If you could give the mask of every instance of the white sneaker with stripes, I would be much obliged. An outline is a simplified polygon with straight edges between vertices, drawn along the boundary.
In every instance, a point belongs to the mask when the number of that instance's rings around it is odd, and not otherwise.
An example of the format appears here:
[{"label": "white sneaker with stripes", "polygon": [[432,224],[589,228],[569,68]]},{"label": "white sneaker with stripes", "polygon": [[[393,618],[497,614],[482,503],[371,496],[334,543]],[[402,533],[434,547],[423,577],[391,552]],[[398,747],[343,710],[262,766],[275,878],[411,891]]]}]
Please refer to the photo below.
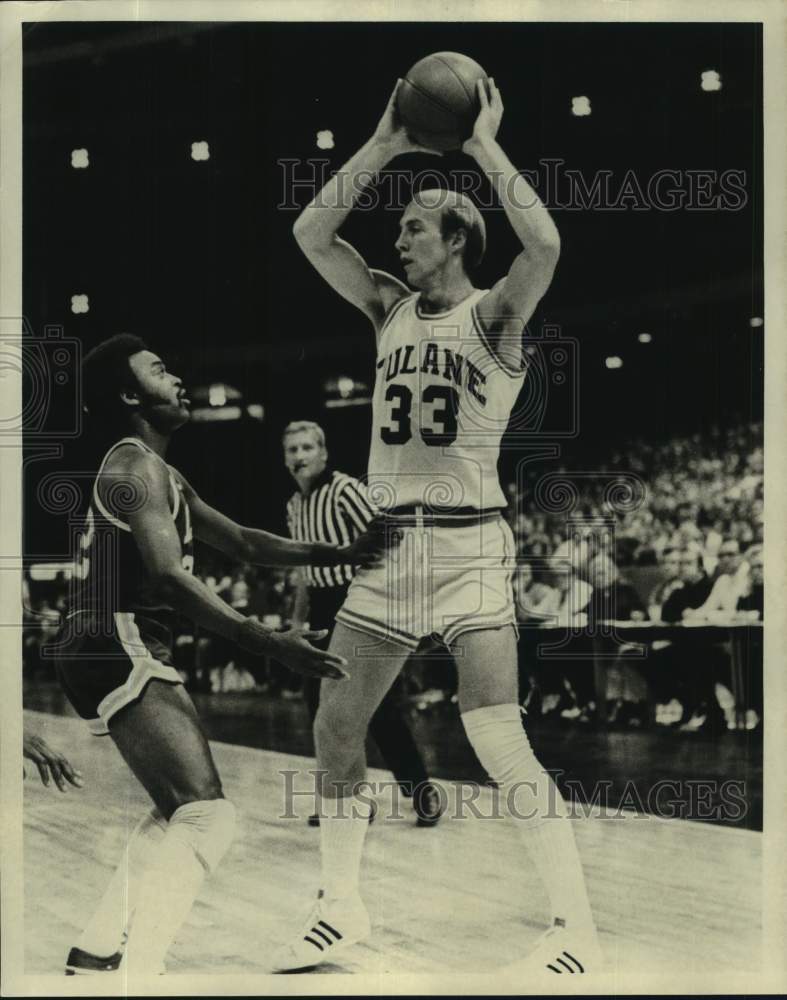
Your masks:
[{"label": "white sneaker with stripes", "polygon": [[535,975],[545,974],[550,975],[559,974],[564,975],[591,974],[603,971],[603,957],[595,929],[573,931],[561,926],[557,925],[552,927],[541,936],[527,956],[504,967],[503,971],[507,973]]},{"label": "white sneaker with stripes", "polygon": [[277,950],[272,961],[272,971],[277,973],[297,971],[313,967],[325,962],[331,962],[338,953],[366,938],[370,934],[371,926],[368,912],[359,894],[335,900],[326,900],[321,889],[316,902],[296,937],[288,944]]}]

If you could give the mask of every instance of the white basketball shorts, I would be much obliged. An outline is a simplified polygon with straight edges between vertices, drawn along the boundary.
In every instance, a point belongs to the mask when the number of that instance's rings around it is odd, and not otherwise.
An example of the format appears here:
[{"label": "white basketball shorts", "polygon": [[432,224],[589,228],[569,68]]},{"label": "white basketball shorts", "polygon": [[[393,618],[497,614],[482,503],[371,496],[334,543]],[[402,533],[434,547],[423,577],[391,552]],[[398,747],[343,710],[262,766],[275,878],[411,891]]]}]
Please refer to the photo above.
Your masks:
[{"label": "white basketball shorts", "polygon": [[430,636],[450,646],[465,632],[516,624],[511,577],[515,566],[515,545],[511,530],[499,511],[444,514],[425,513],[422,507],[397,508],[385,518],[399,538],[399,544],[388,547],[381,567],[359,570],[350,585],[347,597],[335,619],[351,628],[375,637],[390,640],[414,651],[424,637]]}]

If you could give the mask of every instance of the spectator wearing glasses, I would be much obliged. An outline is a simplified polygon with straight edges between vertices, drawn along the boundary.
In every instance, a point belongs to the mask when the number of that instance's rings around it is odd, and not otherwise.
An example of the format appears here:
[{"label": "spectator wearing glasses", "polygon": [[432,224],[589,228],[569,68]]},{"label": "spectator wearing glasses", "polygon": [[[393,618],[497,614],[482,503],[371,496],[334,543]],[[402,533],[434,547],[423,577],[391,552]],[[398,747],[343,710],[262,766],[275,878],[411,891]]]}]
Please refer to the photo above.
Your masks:
[{"label": "spectator wearing glasses", "polygon": [[728,620],[735,612],[739,599],[747,587],[748,563],[741,560],[739,542],[733,538],[726,538],[720,547],[718,565],[714,575],[712,588],[705,602],[699,607],[684,617],[714,621]]}]

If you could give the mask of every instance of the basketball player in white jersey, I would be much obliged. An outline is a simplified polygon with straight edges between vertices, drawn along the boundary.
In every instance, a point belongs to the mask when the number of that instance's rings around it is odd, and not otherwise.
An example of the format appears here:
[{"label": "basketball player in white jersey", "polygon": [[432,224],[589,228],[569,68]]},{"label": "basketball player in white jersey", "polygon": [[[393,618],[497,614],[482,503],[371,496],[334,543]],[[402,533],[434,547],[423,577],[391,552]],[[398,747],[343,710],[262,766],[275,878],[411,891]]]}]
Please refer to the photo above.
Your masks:
[{"label": "basketball player in white jersey", "polygon": [[426,634],[438,635],[455,655],[459,680],[459,704],[464,728],[478,758],[501,789],[548,892],[552,911],[550,928],[528,956],[512,955],[517,972],[587,972],[600,967],[600,953],[572,828],[560,794],[535,757],[523,729],[518,701],[515,619],[511,579],[514,562],[514,540],[499,511],[506,504],[496,470],[501,438],[524,377],[522,339],[526,324],[551,281],[560,251],[559,235],[547,209],[495,140],[504,105],[492,79],[479,83],[480,114],[463,150],[473,157],[489,179],[522,246],[507,274],[488,291],[474,287],[470,275],[484,252],[485,230],[481,215],[466,196],[442,190],[420,192],[404,212],[396,245],[407,283],[370,267],[337,233],[369,181],[396,155],[419,150],[396,119],[395,91],[374,134],[303,212],[295,224],[295,238],[314,267],[339,294],[365,313],[375,328],[378,350],[369,475],[370,497],[399,529],[400,545],[388,552],[383,567],[358,573],[339,614],[330,649],[350,662],[351,679],[340,685],[324,680],[315,728],[318,768],[327,772],[322,784],[322,880],[318,900],[300,932],[274,957],[274,969],[284,972],[328,961],[370,932],[369,916],[359,893],[359,869],[369,810],[352,791],[365,776],[364,740],[368,721],[409,654]]}]

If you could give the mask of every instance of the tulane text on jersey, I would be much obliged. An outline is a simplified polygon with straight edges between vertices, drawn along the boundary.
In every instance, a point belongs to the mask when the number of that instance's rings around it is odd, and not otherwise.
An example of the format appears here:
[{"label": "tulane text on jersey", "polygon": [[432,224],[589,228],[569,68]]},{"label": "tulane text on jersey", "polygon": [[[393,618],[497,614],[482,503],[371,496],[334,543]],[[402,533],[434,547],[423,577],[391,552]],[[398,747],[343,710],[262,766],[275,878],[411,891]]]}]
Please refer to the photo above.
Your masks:
[{"label": "tulane text on jersey", "polygon": [[477,290],[450,311],[425,316],[418,308],[418,294],[402,299],[393,309],[380,334],[373,403],[373,425],[368,481],[374,501],[383,508],[422,504],[449,509],[460,507],[481,510],[505,507],[506,500],[498,480],[497,465],[501,441],[524,378],[524,371],[512,371],[491,351],[474,310],[486,290]]}]

